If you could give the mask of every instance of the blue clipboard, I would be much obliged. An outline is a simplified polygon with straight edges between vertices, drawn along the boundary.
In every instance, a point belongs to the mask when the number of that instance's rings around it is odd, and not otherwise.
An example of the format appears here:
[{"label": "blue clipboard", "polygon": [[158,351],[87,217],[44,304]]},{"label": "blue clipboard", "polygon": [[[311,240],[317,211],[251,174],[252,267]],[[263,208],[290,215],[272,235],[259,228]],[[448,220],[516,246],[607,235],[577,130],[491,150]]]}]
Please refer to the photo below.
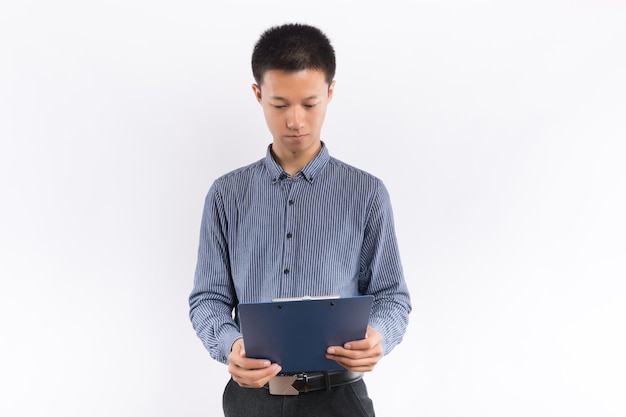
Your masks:
[{"label": "blue clipboard", "polygon": [[237,309],[247,357],[265,359],[280,364],[284,373],[310,372],[317,371],[346,370],[340,364],[325,357],[327,346],[339,346],[349,341],[359,340],[365,337],[373,300],[371,295],[337,298],[311,298],[255,303],[240,303]]}]

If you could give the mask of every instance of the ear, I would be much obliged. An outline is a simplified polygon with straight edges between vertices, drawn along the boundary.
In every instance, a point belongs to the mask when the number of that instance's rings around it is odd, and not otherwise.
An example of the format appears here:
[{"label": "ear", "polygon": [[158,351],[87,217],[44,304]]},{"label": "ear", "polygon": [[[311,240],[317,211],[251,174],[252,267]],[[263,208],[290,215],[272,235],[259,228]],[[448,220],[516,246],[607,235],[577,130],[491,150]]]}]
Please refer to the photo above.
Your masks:
[{"label": "ear", "polygon": [[259,86],[256,84],[252,84],[252,88],[255,96],[260,105],[262,100],[261,90],[260,86]]},{"label": "ear", "polygon": [[334,93],[335,81],[334,79],[329,86],[328,91],[328,100],[330,101],[333,97]]}]

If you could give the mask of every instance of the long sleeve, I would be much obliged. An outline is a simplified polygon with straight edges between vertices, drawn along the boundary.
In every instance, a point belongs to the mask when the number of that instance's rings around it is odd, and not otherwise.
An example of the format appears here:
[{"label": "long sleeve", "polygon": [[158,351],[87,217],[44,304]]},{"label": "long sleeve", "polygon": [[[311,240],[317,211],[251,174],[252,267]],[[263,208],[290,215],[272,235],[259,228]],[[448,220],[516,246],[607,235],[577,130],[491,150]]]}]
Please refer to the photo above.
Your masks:
[{"label": "long sleeve", "polygon": [[361,254],[361,272],[359,282],[360,292],[374,295],[374,302],[370,318],[370,325],[378,330],[383,337],[383,344],[384,354],[388,354],[403,339],[408,323],[408,317],[411,310],[411,304],[408,289],[404,278],[395,231],[392,209],[388,193],[383,184],[379,183],[378,189],[372,200],[369,208]]},{"label": "long sleeve", "polygon": [[240,337],[239,327],[233,318],[233,310],[237,303],[234,287],[232,283],[229,260],[227,236],[228,225],[222,201],[215,183],[206,196],[202,219],[197,263],[194,281],[194,286],[189,299],[191,322],[198,336],[213,358],[223,363],[227,363],[228,355],[233,342]]}]

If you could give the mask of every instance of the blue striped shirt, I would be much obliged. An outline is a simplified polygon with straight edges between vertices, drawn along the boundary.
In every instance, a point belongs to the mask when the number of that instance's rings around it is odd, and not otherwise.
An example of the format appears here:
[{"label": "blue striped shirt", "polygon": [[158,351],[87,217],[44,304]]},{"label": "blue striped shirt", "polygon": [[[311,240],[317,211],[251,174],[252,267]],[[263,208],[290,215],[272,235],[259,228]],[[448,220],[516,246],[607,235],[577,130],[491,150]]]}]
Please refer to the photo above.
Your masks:
[{"label": "blue striped shirt", "polygon": [[381,180],[330,156],[325,144],[316,157],[292,178],[271,157],[271,144],[264,159],[226,174],[214,181],[207,194],[202,218],[198,256],[193,289],[189,297],[191,322],[199,337],[214,359],[226,364],[232,343],[242,335],[232,312],[238,303],[268,301],[274,298],[325,295],[349,296],[371,294],[375,298],[369,324],[382,334],[384,355],[401,341],[407,326],[411,303],[400,260],[389,195]]}]

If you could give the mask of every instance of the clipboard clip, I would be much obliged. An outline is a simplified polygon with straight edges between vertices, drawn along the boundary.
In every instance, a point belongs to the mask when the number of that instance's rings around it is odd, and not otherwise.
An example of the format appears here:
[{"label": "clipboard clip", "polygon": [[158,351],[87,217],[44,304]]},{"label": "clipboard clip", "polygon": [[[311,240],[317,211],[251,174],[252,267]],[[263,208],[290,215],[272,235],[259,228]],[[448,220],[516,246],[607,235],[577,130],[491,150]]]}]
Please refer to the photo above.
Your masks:
[{"label": "clipboard clip", "polygon": [[340,298],[340,295],[333,295],[315,296],[311,296],[307,295],[307,296],[298,297],[294,297],[276,298],[272,299],[272,303],[273,302],[299,301],[316,300],[335,299]]}]

